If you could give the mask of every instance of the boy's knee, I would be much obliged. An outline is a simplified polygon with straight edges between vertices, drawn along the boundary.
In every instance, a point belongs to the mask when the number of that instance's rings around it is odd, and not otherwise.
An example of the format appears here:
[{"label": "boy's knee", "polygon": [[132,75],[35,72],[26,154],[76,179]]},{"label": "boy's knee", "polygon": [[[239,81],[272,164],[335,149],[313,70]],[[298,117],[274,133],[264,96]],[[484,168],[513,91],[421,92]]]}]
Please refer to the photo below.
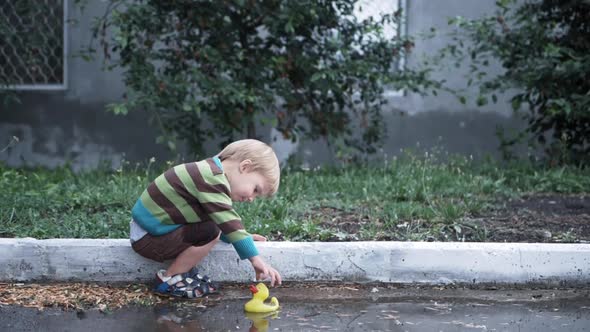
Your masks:
[{"label": "boy's knee", "polygon": [[211,222],[204,222],[200,224],[194,226],[189,232],[185,241],[191,243],[195,246],[202,246],[217,243],[220,238],[221,232],[218,226],[214,222],[210,221]]},{"label": "boy's knee", "polygon": [[202,252],[204,249],[207,253],[210,252],[213,248],[219,241],[219,236],[215,238],[214,238],[209,241],[205,243],[203,243],[197,244],[191,247],[195,252],[195,253],[200,252]]},{"label": "boy's knee", "polygon": [[221,231],[218,231],[216,236],[209,242],[209,244],[213,244],[214,245],[218,243],[220,241]]}]

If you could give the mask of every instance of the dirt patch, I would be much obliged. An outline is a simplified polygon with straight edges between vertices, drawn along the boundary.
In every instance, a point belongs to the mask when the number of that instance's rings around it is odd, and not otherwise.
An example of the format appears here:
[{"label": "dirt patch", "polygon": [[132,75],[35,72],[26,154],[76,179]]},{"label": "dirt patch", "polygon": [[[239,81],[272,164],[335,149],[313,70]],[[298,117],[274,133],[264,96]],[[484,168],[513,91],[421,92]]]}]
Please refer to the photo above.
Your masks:
[{"label": "dirt patch", "polygon": [[[381,220],[370,220],[368,216],[361,213],[362,209],[346,211],[331,207],[321,207],[313,209],[303,217],[317,220],[320,228],[327,231],[319,240],[326,241],[388,240],[456,241],[515,242],[582,243],[590,243],[590,195],[585,194],[579,195],[537,194],[496,202],[492,208],[479,215],[464,217],[451,224],[442,223],[435,225],[423,220],[402,220],[397,223],[402,227],[385,228]],[[362,229],[368,225],[379,231],[362,235]],[[409,233],[413,234],[410,239]]]},{"label": "dirt patch", "polygon": [[541,195],[527,196],[506,202],[504,206],[493,211],[488,216],[484,216],[486,224],[490,229],[489,241],[501,242],[590,242],[590,196],[584,195],[576,195],[568,196],[551,194],[553,195]]},{"label": "dirt patch", "polygon": [[[498,302],[523,303],[545,301],[588,299],[590,288],[563,287],[559,288],[546,287],[487,285],[471,285],[467,286],[455,285],[436,286],[422,285],[421,286],[378,283],[328,282],[285,282],[281,286],[270,289],[271,295],[287,301],[355,301],[371,299],[373,301],[385,301],[393,299],[400,301],[438,300],[469,301],[476,299],[480,302]],[[46,308],[57,308],[81,312],[91,309],[107,312],[125,307],[136,306],[172,305],[178,307],[188,307],[199,310],[216,305],[225,301],[244,301],[252,297],[248,287],[249,283],[222,283],[222,294],[193,300],[185,300],[156,296],[151,290],[151,286],[143,284],[126,285],[91,283],[63,283],[51,284],[19,283],[0,283],[0,307],[20,306],[42,310]]]},{"label": "dirt patch", "polygon": [[335,227],[344,234],[347,234],[353,236],[358,233],[362,228],[362,227],[370,222],[368,216],[358,214],[354,211],[346,211],[331,207],[319,207],[321,208],[314,209],[309,213],[305,215],[305,218],[312,218],[320,220],[319,226],[326,228]]}]

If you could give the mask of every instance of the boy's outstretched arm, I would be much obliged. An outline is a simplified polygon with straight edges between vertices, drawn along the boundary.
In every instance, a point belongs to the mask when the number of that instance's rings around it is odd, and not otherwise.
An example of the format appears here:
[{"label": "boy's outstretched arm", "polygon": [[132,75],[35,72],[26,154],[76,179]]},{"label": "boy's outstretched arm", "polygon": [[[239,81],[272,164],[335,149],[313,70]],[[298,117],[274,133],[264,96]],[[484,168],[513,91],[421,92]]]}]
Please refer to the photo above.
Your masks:
[{"label": "boy's outstretched arm", "polygon": [[254,256],[249,258],[250,261],[255,271],[257,280],[265,279],[270,277],[271,281],[271,287],[274,287],[275,283],[279,286],[282,282],[282,279],[278,271],[263,261],[260,256]]}]

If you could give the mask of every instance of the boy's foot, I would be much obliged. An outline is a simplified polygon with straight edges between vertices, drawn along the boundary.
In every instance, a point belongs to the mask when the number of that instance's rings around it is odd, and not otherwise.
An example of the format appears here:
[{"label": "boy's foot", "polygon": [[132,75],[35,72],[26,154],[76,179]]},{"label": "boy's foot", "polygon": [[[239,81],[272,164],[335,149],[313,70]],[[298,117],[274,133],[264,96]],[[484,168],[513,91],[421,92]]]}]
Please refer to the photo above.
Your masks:
[{"label": "boy's foot", "polygon": [[219,285],[211,280],[207,275],[201,275],[196,267],[191,268],[188,272],[182,274],[185,278],[189,278],[194,279],[206,284],[208,286],[209,290],[209,294],[218,294],[220,289]]},{"label": "boy's foot", "polygon": [[160,295],[191,299],[204,297],[211,294],[209,285],[199,280],[192,278],[185,274],[179,274],[169,277],[164,276],[164,270],[161,270],[156,274],[157,278],[157,283],[155,288],[155,292]]}]

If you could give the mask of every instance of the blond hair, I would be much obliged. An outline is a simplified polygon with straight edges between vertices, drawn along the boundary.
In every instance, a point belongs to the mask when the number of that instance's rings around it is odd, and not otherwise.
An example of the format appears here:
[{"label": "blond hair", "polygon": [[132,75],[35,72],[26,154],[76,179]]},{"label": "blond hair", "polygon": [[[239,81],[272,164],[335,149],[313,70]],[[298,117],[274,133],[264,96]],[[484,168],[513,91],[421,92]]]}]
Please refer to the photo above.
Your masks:
[{"label": "blond hair", "polygon": [[218,155],[221,161],[230,160],[241,162],[247,159],[251,160],[252,170],[260,173],[268,182],[270,186],[270,190],[268,196],[275,194],[278,191],[280,179],[280,168],[278,159],[272,148],[266,143],[253,139],[246,139],[233,142],[226,146]]}]

